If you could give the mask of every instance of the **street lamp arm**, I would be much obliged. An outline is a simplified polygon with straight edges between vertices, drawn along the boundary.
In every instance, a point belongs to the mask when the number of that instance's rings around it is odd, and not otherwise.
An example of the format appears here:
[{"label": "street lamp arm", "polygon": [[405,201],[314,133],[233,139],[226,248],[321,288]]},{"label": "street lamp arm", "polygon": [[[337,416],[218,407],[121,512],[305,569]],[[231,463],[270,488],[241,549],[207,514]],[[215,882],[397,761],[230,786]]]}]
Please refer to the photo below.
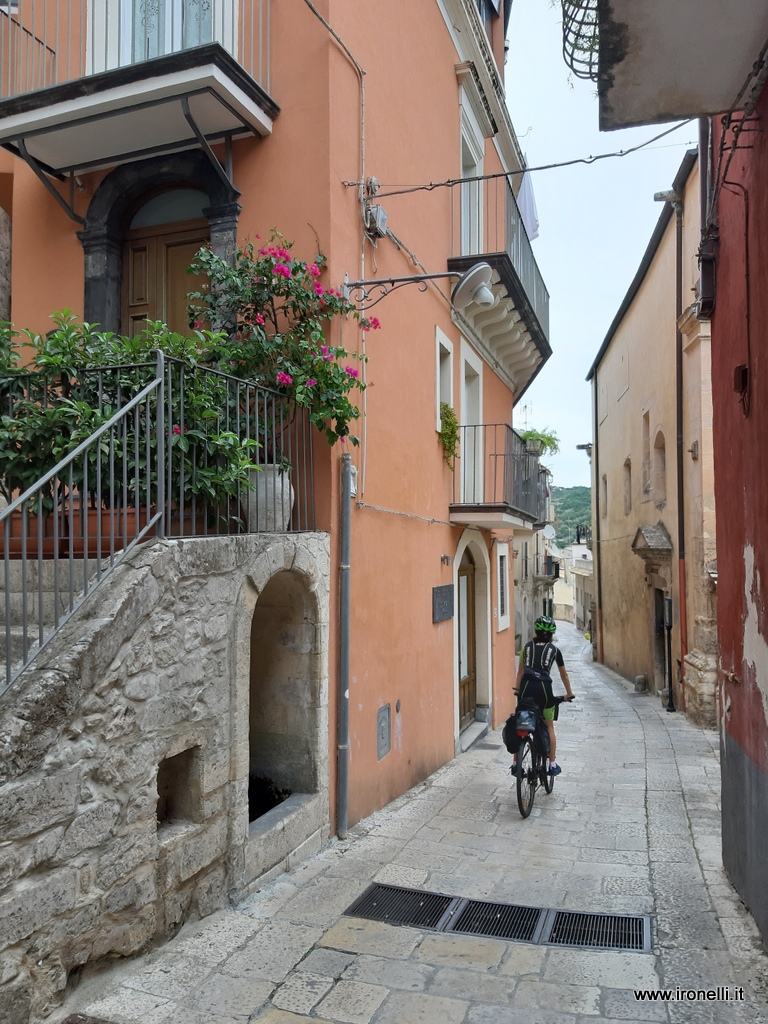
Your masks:
[{"label": "street lamp arm", "polygon": [[453,271],[350,282],[346,274],[342,290],[344,298],[349,301],[354,291],[358,293],[354,301],[363,303],[369,308],[376,304],[393,291],[410,284],[417,284],[421,292],[426,291],[428,281],[450,278],[460,278],[451,293],[451,302],[456,309],[461,309],[473,302],[486,307],[494,305],[496,299],[490,287],[493,271],[487,263],[478,263],[465,272],[461,273]]}]

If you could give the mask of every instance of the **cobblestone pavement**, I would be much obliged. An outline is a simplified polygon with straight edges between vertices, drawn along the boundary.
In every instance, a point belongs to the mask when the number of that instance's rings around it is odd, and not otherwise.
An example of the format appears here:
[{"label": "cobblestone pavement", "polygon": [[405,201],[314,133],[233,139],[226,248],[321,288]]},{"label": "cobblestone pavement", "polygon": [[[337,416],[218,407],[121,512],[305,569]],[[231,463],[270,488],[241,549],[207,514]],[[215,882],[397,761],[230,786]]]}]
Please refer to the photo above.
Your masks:
[{"label": "cobblestone pavement", "polygon": [[[592,660],[589,647],[573,627],[560,622],[558,636],[578,700],[563,707],[558,726],[558,759],[564,768],[550,797],[539,789],[530,819],[520,818],[499,731],[491,734],[414,789],[356,826],[347,841],[338,841],[291,873],[278,876],[237,907],[189,926],[163,948],[84,981],[52,1021],[78,1013],[120,1024],[297,1024],[309,1020],[338,1024],[627,1024],[635,1022],[768,1024],[768,960],[754,924],[721,869],[718,733],[697,728]],[[527,906],[653,916],[652,953],[584,950],[421,930],[341,916],[372,881]],[[715,990],[716,999],[638,1000],[636,989]]]}]

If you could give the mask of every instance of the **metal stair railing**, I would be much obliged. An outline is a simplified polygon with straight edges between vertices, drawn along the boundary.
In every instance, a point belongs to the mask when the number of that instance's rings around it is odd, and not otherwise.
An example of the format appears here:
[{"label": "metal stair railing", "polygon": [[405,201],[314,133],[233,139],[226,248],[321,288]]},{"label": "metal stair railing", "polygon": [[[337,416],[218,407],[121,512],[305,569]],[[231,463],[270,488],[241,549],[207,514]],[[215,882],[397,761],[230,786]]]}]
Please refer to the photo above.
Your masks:
[{"label": "metal stair railing", "polygon": [[[0,676],[0,693],[10,686],[75,613],[96,586],[105,580],[138,542],[163,532],[165,492],[165,358],[158,352],[155,377],[76,448],[0,512],[0,551],[3,557],[5,670]],[[135,470],[143,464],[142,477]]]}]

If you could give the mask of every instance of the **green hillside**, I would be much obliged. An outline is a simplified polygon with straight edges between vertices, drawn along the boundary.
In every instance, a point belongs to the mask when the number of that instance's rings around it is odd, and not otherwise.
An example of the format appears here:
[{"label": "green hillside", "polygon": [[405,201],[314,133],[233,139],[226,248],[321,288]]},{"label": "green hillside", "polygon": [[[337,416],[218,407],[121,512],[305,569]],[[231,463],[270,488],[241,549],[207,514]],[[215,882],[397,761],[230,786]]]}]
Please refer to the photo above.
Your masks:
[{"label": "green hillside", "polygon": [[576,526],[591,526],[591,493],[590,488],[584,486],[562,487],[552,486],[552,499],[556,514],[557,542],[561,548],[576,541]]}]

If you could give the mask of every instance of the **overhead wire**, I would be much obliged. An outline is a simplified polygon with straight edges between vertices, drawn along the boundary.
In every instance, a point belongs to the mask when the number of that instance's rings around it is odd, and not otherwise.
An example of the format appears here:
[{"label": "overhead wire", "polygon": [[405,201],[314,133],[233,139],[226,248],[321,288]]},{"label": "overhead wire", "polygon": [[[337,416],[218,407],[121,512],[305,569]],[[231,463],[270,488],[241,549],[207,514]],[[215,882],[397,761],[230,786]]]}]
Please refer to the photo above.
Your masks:
[{"label": "overhead wire", "polygon": [[[578,158],[530,167],[484,175],[459,178],[383,191],[377,191],[376,199],[425,191],[432,191],[439,188],[450,188],[468,183],[485,181],[571,166],[578,164],[590,165],[600,160],[624,157],[648,147],[675,131],[691,123],[693,119],[687,119],[676,124],[642,143],[624,150]],[[341,183],[347,187],[360,188],[360,182],[346,180]]]}]

